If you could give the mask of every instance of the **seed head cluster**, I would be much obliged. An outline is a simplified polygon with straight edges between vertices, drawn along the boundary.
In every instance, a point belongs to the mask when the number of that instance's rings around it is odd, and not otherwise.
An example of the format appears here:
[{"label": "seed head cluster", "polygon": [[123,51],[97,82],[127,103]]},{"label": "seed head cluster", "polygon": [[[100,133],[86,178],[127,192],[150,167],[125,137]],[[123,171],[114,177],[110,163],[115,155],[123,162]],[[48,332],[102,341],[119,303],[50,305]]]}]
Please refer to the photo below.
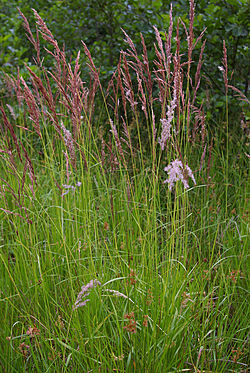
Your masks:
[{"label": "seed head cluster", "polygon": [[85,298],[90,294],[90,290],[97,287],[98,285],[102,285],[101,284],[97,279],[93,279],[95,280],[92,280],[88,283],[87,284],[82,286],[81,290],[78,295],[76,301],[73,306],[73,310],[74,310],[80,307],[85,306],[88,301],[90,301],[90,299],[84,299],[83,301],[83,298]]},{"label": "seed head cluster", "polygon": [[189,189],[188,178],[190,176],[193,181],[195,185],[197,183],[196,182],[192,171],[188,165],[186,164],[185,168],[180,160],[176,159],[176,160],[172,162],[166,167],[164,169],[168,174],[169,178],[164,181],[164,183],[168,183],[169,190],[171,191],[173,187],[175,182],[181,180],[183,184],[185,189]]}]

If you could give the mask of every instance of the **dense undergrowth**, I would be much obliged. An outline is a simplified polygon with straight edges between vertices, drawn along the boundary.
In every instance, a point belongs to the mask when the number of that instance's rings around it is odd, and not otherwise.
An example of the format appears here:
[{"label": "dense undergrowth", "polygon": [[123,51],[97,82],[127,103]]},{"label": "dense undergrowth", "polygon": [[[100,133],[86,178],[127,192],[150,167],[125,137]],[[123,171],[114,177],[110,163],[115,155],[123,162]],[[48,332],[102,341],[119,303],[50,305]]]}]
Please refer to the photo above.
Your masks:
[{"label": "dense undergrowth", "polygon": [[[195,102],[200,83],[204,42],[193,35],[194,3],[190,1],[190,25],[186,33],[189,47],[186,55],[180,55],[179,24],[174,32],[171,21],[164,43],[156,28],[155,61],[148,61],[143,36],[140,55],[127,33],[128,50],[122,54],[116,71],[107,88],[101,86],[98,73],[88,49],[84,46],[90,72],[87,85],[82,79],[78,59],[71,65],[41,18],[35,13],[38,31],[36,36],[32,35],[27,19],[22,14],[27,34],[36,51],[37,70],[28,69],[31,78],[27,82],[20,76],[6,76],[6,84],[14,96],[7,106],[1,106],[0,187],[1,253],[1,369],[5,372],[78,372],[246,372],[248,368],[247,236],[248,228],[247,143],[250,139],[243,114],[240,129],[231,129],[226,105],[224,121],[211,131],[202,106]],[[47,69],[39,48],[39,35],[48,42],[47,52],[54,55],[55,66]],[[225,84],[225,98],[230,87],[228,78],[226,44],[224,43],[221,71]],[[199,61],[192,61],[192,50],[201,47]],[[243,103],[243,113],[248,102],[246,97],[238,91]],[[174,51],[170,43],[174,36],[176,41]]]}]

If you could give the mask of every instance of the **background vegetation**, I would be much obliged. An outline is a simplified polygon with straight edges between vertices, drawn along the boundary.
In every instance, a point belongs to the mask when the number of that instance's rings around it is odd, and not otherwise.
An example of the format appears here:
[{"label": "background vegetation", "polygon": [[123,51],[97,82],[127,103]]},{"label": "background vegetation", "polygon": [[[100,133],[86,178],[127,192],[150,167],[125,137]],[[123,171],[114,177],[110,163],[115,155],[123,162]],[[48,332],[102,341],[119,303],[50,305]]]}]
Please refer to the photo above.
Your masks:
[{"label": "background vegetation", "polygon": [[[142,32],[152,57],[154,50],[153,46],[154,40],[153,25],[157,26],[160,31],[164,32],[168,26],[170,1],[158,0],[150,0],[136,1],[132,0],[120,1],[107,0],[87,1],[76,0],[64,1],[2,0],[0,6],[0,41],[1,45],[0,64],[2,71],[12,72],[18,65],[22,70],[23,62],[33,65],[32,57],[35,53],[25,35],[25,31],[22,26],[22,20],[17,10],[18,6],[28,19],[32,20],[32,8],[36,9],[44,20],[61,46],[65,45],[67,57],[75,58],[82,39],[88,46],[97,66],[101,66],[101,79],[109,79],[117,64],[120,50],[126,48],[121,28],[125,29],[135,43],[140,44],[140,32]],[[217,67],[221,65],[221,53],[223,40],[227,41],[229,71],[233,72],[232,84],[235,85],[247,95],[248,91],[249,63],[249,4],[247,0],[240,1],[236,0],[221,1],[211,0],[202,0],[196,3],[196,17],[194,27],[197,36],[206,28],[205,38],[207,42],[204,54],[203,74],[205,78],[202,82],[204,89],[200,99],[204,101],[209,112],[213,113],[213,120],[217,119],[213,110],[224,107],[222,79]],[[174,25],[180,16],[185,24],[188,25],[189,2],[186,0],[172,1],[174,12]],[[229,110],[237,111],[234,99]],[[182,43],[183,53],[187,45]],[[184,30],[181,30],[184,39]]]}]

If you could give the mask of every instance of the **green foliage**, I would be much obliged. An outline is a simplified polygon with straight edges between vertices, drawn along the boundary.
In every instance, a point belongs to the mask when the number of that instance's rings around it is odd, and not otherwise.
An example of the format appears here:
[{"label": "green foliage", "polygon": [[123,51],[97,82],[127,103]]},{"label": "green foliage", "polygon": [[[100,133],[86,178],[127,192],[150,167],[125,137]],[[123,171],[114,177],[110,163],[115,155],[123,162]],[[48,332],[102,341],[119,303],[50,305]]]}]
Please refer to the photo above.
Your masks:
[{"label": "green foliage", "polygon": [[[153,46],[154,40],[153,25],[157,26],[163,32],[168,29],[169,21],[169,3],[161,0],[154,1],[146,0],[138,2],[134,0],[119,1],[107,0],[88,1],[76,0],[65,1],[3,0],[0,6],[0,40],[1,44],[0,61],[0,70],[11,73],[19,66],[21,70],[24,62],[32,66],[34,53],[33,47],[27,39],[17,7],[22,11],[30,22],[32,31],[35,32],[33,15],[31,9],[35,8],[46,22],[61,46],[65,44],[66,53],[68,57],[76,57],[77,51],[82,48],[81,39],[88,46],[96,64],[101,70],[101,80],[110,78],[118,61],[120,50],[126,48],[123,38],[122,27],[138,46],[140,42],[140,32],[143,33],[149,52],[154,50]],[[196,15],[194,27],[197,36],[205,29],[206,47],[203,60],[203,78],[201,82],[203,93],[197,98],[205,105],[208,118],[213,117],[212,122],[216,123],[221,121],[220,111],[224,104],[224,90],[223,77],[218,68],[221,64],[223,39],[226,40],[228,59],[229,73],[233,73],[230,83],[243,91],[248,96],[248,82],[249,70],[248,55],[249,36],[248,32],[249,24],[248,14],[249,8],[247,1],[230,0],[230,1],[202,0],[196,3]],[[174,21],[175,25],[179,16],[187,26],[188,22],[189,3],[187,0],[173,1]],[[233,98],[235,94],[230,97],[230,111],[233,115],[234,121],[238,123],[241,110],[238,104]],[[182,31],[183,42],[187,36]],[[2,96],[5,95],[2,81]],[[182,45],[185,49],[185,41]],[[83,73],[87,72],[83,68]]]},{"label": "green foliage", "polygon": [[[202,91],[203,93],[199,96],[200,102],[204,102],[207,114],[213,124],[219,123],[221,119],[222,108],[225,107],[224,86],[223,76],[217,67],[222,65],[223,49],[223,40],[225,40],[227,50],[229,78],[232,74],[232,79],[230,79],[230,84],[239,88],[248,97],[249,58],[249,15],[249,3],[245,0],[241,1],[235,0],[230,1],[202,0],[195,3],[195,11],[196,14],[194,24],[195,35],[197,36],[206,28],[204,37],[206,40],[206,47],[204,52],[203,65],[202,69],[203,73],[203,78],[201,82]],[[188,1],[173,1],[173,6],[175,17],[175,24],[179,16],[187,26],[188,23]],[[239,116],[243,108],[239,106],[239,102],[234,99],[235,94],[229,92],[230,105],[229,109],[232,116],[232,121],[238,125],[239,121]],[[167,28],[168,22],[168,17],[164,15],[165,19]],[[181,33],[184,40],[185,34]],[[199,52],[194,51],[194,55]]]},{"label": "green foliage", "polygon": [[[110,0],[86,1],[76,0],[72,1],[14,0],[10,1],[2,0],[0,9],[2,44],[1,62],[2,66],[8,67],[8,60],[11,64],[20,63],[20,57],[24,55],[30,59],[33,54],[33,48],[27,44],[25,33],[21,28],[21,20],[16,8],[18,5],[28,19],[31,20],[31,9],[35,8],[39,13],[60,43],[65,43],[66,49],[70,55],[80,49],[82,40],[88,45],[97,62],[104,70],[109,71],[116,65],[120,49],[124,46],[121,28],[124,28],[134,41],[138,40],[140,32],[143,32],[145,38],[148,43],[152,42],[152,26],[155,25],[164,30],[168,28],[168,18],[169,6],[162,1],[116,1]],[[235,70],[238,81],[244,84],[246,79],[247,55],[249,42],[248,29],[249,24],[248,17],[248,1],[208,1],[202,0],[196,3],[196,11],[195,28],[198,35],[206,27],[207,50],[205,56],[205,63],[206,73],[217,81],[215,64],[220,64],[222,45],[222,39],[226,40],[229,53],[229,62],[231,70]],[[186,1],[173,1],[173,6],[175,18],[180,16],[183,20],[187,20],[190,2]],[[12,58],[16,52],[16,58]]]},{"label": "green foliage", "polygon": [[248,15],[249,9],[247,1],[216,1],[214,0],[209,2],[205,1],[198,1],[196,8],[196,12],[200,15],[201,19],[200,23],[195,24],[197,31],[201,31],[205,27],[207,28],[205,36],[207,40],[204,68],[205,70],[205,74],[211,79],[213,86],[218,78],[216,75],[216,67],[221,64],[221,59],[222,43],[225,39],[228,53],[228,59],[229,71],[234,72],[233,81],[231,82],[247,93],[246,88],[246,84],[248,77],[248,55],[249,35],[248,31],[249,25]]},{"label": "green foliage", "polygon": [[21,26],[22,21],[18,16],[15,7],[18,3],[16,1],[12,1],[2,0],[0,6],[0,43],[1,47],[0,52],[0,67],[6,71],[11,71],[13,68],[13,66],[18,66],[24,54],[28,50],[23,46],[27,43],[22,43],[22,41],[18,35],[18,31]]}]

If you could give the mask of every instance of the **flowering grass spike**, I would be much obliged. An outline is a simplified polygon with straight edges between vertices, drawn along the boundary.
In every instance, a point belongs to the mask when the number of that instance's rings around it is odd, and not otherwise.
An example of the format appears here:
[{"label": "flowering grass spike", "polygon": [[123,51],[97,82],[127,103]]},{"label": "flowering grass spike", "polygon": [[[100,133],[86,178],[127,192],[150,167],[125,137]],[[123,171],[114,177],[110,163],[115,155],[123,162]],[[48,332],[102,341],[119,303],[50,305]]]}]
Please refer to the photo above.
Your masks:
[{"label": "flowering grass spike", "polygon": [[91,293],[88,291],[94,288],[98,286],[96,285],[101,285],[101,284],[96,278],[95,280],[91,280],[88,284],[82,286],[81,290],[78,295],[75,303],[73,306],[73,310],[74,310],[80,307],[85,306],[88,301],[90,301],[90,299],[87,299],[83,300],[83,298],[85,298]]},{"label": "flowering grass spike", "polygon": [[188,180],[187,182],[189,176],[193,181],[195,185],[197,183],[196,182],[192,171],[188,165],[186,164],[185,168],[180,160],[176,159],[176,160],[172,162],[166,167],[164,169],[168,174],[169,176],[170,177],[163,182],[169,184],[169,190],[172,190],[174,183],[180,180],[181,180],[186,190],[187,189],[189,188]]}]

